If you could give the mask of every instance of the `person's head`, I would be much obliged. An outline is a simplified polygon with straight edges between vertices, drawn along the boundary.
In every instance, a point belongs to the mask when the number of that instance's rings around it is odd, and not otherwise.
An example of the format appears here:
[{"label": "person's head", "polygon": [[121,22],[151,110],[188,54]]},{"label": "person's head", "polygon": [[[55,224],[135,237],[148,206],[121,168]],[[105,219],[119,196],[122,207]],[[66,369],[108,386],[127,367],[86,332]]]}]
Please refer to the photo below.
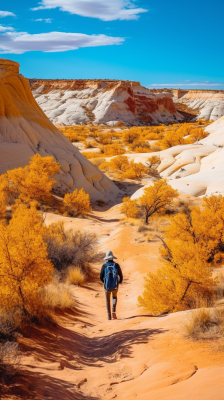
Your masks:
[{"label": "person's head", "polygon": [[112,261],[113,259],[117,259],[117,257],[115,257],[112,251],[107,251],[106,254],[105,258],[103,259],[107,261]]}]

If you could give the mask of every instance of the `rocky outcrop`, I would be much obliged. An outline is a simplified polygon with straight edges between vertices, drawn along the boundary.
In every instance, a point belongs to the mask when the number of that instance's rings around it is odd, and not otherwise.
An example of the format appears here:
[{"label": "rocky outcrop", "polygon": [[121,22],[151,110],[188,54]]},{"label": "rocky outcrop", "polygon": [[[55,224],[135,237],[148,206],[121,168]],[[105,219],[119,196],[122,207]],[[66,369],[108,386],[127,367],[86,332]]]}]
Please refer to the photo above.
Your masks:
[{"label": "rocky outcrop", "polygon": [[152,90],[152,93],[169,93],[172,97],[175,104],[177,110],[181,113],[187,113],[192,115],[192,119],[195,115],[195,119],[204,119],[207,121],[216,120],[224,116],[224,91],[214,90],[193,90],[171,89],[158,89]]},{"label": "rocky outcrop", "polygon": [[0,59],[0,173],[6,172],[7,170],[27,165],[31,156],[38,153],[44,156],[51,156],[62,165],[60,173],[56,175],[57,184],[55,190],[61,193],[72,191],[76,188],[84,188],[90,195],[93,200],[100,199],[113,199],[118,193],[117,187],[100,171],[87,160],[55,127],[49,120],[38,105],[32,95],[28,81],[23,76],[19,74],[19,64],[8,60]]},{"label": "rocky outcrop", "polygon": [[156,94],[152,93],[147,89],[141,86],[139,82],[108,80],[40,80],[30,79],[30,83],[31,89],[36,100],[40,106],[52,122],[56,124],[67,125],[92,123],[99,124],[107,124],[113,127],[117,122],[122,121],[128,126],[135,125],[140,126],[161,123],[171,123],[183,120],[183,116],[177,112],[174,103],[170,94]]}]

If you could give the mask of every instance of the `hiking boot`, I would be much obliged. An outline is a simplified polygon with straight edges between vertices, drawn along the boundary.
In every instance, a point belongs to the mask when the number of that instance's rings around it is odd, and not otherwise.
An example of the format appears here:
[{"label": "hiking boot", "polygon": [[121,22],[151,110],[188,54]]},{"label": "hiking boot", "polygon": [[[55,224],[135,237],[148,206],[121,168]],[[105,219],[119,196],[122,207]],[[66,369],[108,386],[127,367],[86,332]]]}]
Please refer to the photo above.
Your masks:
[{"label": "hiking boot", "polygon": [[116,312],[112,312],[112,317],[114,320],[117,319]]},{"label": "hiking boot", "polygon": [[108,314],[108,320],[111,320],[111,314]]}]

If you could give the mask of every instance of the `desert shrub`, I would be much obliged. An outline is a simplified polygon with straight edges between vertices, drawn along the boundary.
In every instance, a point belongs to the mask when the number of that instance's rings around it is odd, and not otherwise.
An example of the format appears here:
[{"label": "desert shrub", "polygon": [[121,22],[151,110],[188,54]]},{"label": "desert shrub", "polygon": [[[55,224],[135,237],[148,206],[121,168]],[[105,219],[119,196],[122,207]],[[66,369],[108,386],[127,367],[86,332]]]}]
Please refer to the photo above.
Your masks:
[{"label": "desert shrub", "polygon": [[138,214],[138,209],[136,203],[136,201],[130,199],[130,197],[126,197],[121,201],[123,202],[121,208],[121,212],[125,214],[128,218],[136,218]]},{"label": "desert shrub", "polygon": [[126,171],[129,166],[129,164],[128,157],[121,155],[119,155],[110,160],[110,166],[113,171]]},{"label": "desert shrub", "polygon": [[34,207],[27,209],[24,205],[20,205],[15,211],[11,220],[8,225],[0,224],[0,279],[1,301],[1,308],[11,311],[18,307],[22,309],[24,315],[31,317],[35,314],[35,311],[38,307],[38,290],[51,281],[52,277],[53,267],[48,258],[47,247],[43,240],[43,234],[44,230],[42,217],[39,215]]},{"label": "desert shrub", "polygon": [[139,138],[139,134],[136,129],[137,128],[132,128],[128,130],[124,130],[122,133],[122,141],[126,144],[130,144],[134,142],[135,140]]},{"label": "desert shrub", "polygon": [[92,159],[90,159],[91,163],[96,166],[99,167],[101,164],[106,162],[105,158],[99,157],[98,158]]},{"label": "desert shrub", "polygon": [[82,155],[86,157],[87,159],[91,159],[91,163],[92,161],[92,159],[97,159],[102,156],[102,154],[98,152],[99,153],[94,152],[86,151],[81,153],[83,154]]},{"label": "desert shrub", "polygon": [[[6,382],[8,378],[12,378],[18,371],[20,367],[20,356],[19,347],[18,343],[14,342],[6,341],[7,342],[0,343],[0,385],[6,383]],[[1,386],[0,388],[0,396],[1,394]]]},{"label": "desert shrub", "polygon": [[107,158],[108,157],[124,154],[125,152],[125,150],[121,145],[114,143],[115,144],[105,145],[102,148],[101,146],[101,150]]},{"label": "desert shrub", "polygon": [[139,145],[135,147],[134,148],[134,152],[137,153],[148,153],[152,151],[150,146],[146,144],[142,144],[144,145]]},{"label": "desert shrub", "polygon": [[67,281],[71,284],[80,286],[84,284],[85,283],[87,278],[86,275],[80,267],[69,267],[67,271],[66,277],[67,275]]},{"label": "desert shrub", "polygon": [[99,144],[103,145],[107,145],[112,144],[112,135],[113,137],[112,133],[108,132],[104,133],[99,133],[97,138],[96,140]]},{"label": "desert shrub", "polygon": [[40,303],[44,313],[46,313],[46,311],[53,310],[56,308],[63,309],[73,308],[75,304],[75,299],[73,293],[72,295],[71,285],[67,284],[68,283],[63,283],[56,279],[53,280],[55,281],[53,281],[40,290],[39,293]]},{"label": "desert shrub", "polygon": [[66,209],[69,213],[71,216],[75,217],[79,215],[85,215],[92,211],[91,203],[89,194],[85,192],[83,188],[79,190],[75,189],[73,193],[69,193],[64,196],[64,198],[63,202]]},{"label": "desert shrub", "polygon": [[156,156],[152,156],[148,158],[147,161],[149,163],[151,168],[155,168],[159,166],[158,165],[162,162],[161,161],[160,157]]},{"label": "desert shrub", "polygon": [[97,261],[97,255],[96,251],[97,247],[97,236],[93,233],[88,232],[84,231],[65,231],[64,225],[60,223],[51,224],[46,230],[44,239],[47,245],[48,256],[55,269],[59,271],[63,271],[68,267],[72,265],[76,267],[80,267],[84,270],[88,272],[89,267],[91,263]]},{"label": "desert shrub", "polygon": [[128,179],[141,179],[150,172],[149,171],[149,170],[144,164],[140,163],[136,163],[133,161],[132,160],[129,164],[129,166],[123,176]]},{"label": "desert shrub", "polygon": [[171,187],[165,180],[161,180],[156,182],[152,185],[144,189],[144,194],[140,199],[140,203],[144,212],[145,216],[145,222],[148,223],[148,219],[155,213],[157,213],[162,210],[166,207],[172,205],[174,198],[178,197],[178,192]]},{"label": "desert shrub", "polygon": [[111,166],[110,162],[103,161],[105,162],[100,163],[99,168],[101,171],[109,171],[111,170]]},{"label": "desert shrub", "polygon": [[212,340],[216,339],[223,338],[224,330],[224,310],[214,308],[208,309],[210,308],[201,308],[190,313],[186,321],[183,325],[184,331],[186,336],[195,340]]},{"label": "desert shrub", "polygon": [[15,307],[12,311],[10,311],[4,308],[0,308],[0,342],[9,340],[10,341],[14,340],[16,335],[17,335],[17,330],[19,330],[22,324],[23,320],[23,316],[20,308],[19,307]]},{"label": "desert shrub", "polygon": [[17,197],[24,202],[28,202],[32,199],[39,201],[45,201],[51,197],[51,193],[53,186],[56,182],[53,178],[54,174],[58,173],[60,169],[60,164],[53,161],[53,157],[42,157],[38,154],[36,154],[32,157],[31,157],[29,165],[23,168],[20,168],[8,171],[7,174],[9,182],[13,185],[17,193]]}]

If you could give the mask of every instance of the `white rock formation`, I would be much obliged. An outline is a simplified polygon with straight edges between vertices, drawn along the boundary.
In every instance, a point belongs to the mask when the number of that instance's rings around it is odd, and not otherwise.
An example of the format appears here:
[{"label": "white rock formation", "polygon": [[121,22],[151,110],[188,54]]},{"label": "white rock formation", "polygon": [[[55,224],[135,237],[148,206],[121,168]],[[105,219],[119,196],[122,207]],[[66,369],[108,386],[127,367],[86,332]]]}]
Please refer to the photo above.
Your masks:
[{"label": "white rock formation", "polygon": [[55,124],[68,125],[88,123],[115,125],[119,121],[123,121],[127,126],[134,125],[148,125],[158,123],[169,123],[183,120],[183,116],[176,111],[171,94],[155,94],[143,87],[138,82],[99,80],[37,80],[31,79],[30,84],[34,96],[37,102],[51,121]]},{"label": "white rock formation", "polygon": [[10,169],[24,166],[28,164],[30,157],[39,152],[43,156],[53,156],[61,165],[61,172],[55,176],[57,183],[55,189],[59,192],[63,193],[82,188],[91,195],[92,200],[101,199],[109,199],[113,200],[119,192],[118,188],[96,167],[91,164],[78,150],[75,146],[66,139],[54,126],[48,119],[36,102],[33,97],[28,82],[23,76],[19,74],[19,64],[5,59],[0,59],[0,174],[5,172]]},{"label": "white rock formation", "polygon": [[[184,145],[179,145],[157,153],[139,154],[129,154],[128,157],[135,162],[141,162],[146,163],[148,157],[155,155],[160,156],[161,160],[158,170],[162,178],[166,178],[173,188],[177,189],[181,193],[197,196],[216,194],[214,195],[222,194],[224,197],[224,116],[211,125],[206,129],[210,134],[204,139],[194,144]],[[131,198],[136,199],[142,195],[144,188],[140,188]],[[149,185],[153,184],[150,179]]]},{"label": "white rock formation", "polygon": [[224,116],[224,91],[197,91],[191,90],[189,91],[173,90],[173,99],[177,109],[181,109],[197,115],[197,119],[204,119],[208,121],[212,120],[216,120]]}]

